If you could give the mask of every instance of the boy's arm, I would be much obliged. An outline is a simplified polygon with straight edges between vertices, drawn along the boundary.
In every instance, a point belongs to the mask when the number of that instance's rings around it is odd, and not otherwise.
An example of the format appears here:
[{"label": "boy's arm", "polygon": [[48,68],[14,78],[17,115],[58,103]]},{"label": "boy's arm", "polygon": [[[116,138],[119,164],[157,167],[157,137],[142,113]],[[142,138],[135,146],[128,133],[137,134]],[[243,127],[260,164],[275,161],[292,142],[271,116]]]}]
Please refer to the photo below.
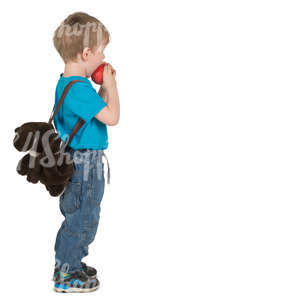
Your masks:
[{"label": "boy's arm", "polygon": [[95,119],[96,118],[103,123],[104,123],[111,126],[115,125],[119,122],[120,114],[120,107],[118,91],[116,84],[111,86],[109,86],[106,91],[106,89],[100,88],[98,94],[102,97],[105,102],[107,102],[107,106],[101,109],[99,113],[95,115]]}]

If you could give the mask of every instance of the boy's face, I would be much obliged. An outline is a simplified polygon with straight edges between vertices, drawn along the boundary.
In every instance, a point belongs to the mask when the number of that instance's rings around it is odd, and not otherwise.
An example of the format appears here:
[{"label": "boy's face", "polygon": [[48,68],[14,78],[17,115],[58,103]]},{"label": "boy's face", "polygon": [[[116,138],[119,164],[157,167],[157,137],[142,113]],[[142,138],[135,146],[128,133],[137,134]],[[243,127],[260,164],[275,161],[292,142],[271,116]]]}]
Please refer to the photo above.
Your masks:
[{"label": "boy's face", "polygon": [[87,69],[87,73],[88,77],[90,77],[97,67],[103,63],[105,58],[104,52],[106,45],[101,45],[93,51],[90,51],[89,55],[87,56],[86,65]]}]

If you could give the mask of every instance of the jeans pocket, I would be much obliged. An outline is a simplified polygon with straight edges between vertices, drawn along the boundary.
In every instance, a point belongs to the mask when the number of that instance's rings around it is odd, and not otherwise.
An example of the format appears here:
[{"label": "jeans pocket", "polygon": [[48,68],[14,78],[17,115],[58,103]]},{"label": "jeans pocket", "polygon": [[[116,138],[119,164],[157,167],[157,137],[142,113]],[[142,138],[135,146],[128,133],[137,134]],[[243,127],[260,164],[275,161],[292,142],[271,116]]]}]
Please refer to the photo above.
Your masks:
[{"label": "jeans pocket", "polygon": [[81,187],[81,183],[79,182],[75,182],[69,181],[69,182],[65,190],[60,199],[61,203],[61,206],[64,212],[69,213],[74,213],[80,206]]}]

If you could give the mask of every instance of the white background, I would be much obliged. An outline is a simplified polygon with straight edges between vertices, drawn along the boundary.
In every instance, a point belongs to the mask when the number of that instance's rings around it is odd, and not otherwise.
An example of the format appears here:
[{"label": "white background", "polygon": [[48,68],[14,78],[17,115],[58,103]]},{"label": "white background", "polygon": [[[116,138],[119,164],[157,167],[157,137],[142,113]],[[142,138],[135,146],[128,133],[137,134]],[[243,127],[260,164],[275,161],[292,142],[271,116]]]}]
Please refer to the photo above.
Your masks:
[{"label": "white background", "polygon": [[111,185],[106,185],[97,235],[84,262],[99,269],[101,289],[85,296],[104,299],[252,299],[299,299],[300,261],[300,204],[299,115],[300,45],[299,38],[299,1],[215,1],[72,1],[9,1],[1,4],[1,134],[2,138],[1,169],[2,196],[1,203],[1,299],[11,299],[67,297],[53,291],[54,241],[63,218],[59,211],[57,198],[50,197],[44,186],[31,184],[16,172],[17,162],[24,156],[13,147],[14,129],[28,121],[48,121],[54,102],[55,86],[64,66],[52,43],[53,33],[62,20],[73,12],[84,11],[100,19],[110,31],[112,39],[105,52],[107,61],[116,69],[121,106],[121,117],[118,126],[108,128],[109,146],[106,152],[111,166]]}]

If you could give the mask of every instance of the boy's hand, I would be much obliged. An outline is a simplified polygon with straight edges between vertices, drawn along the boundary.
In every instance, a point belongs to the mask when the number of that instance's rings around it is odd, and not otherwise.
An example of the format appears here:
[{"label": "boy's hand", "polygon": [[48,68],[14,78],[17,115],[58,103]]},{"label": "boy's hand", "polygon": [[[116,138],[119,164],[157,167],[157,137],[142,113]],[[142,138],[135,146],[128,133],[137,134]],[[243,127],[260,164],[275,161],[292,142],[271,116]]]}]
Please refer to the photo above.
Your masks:
[{"label": "boy's hand", "polygon": [[108,63],[111,67],[112,69],[112,73],[115,79],[116,75],[116,70],[111,66],[112,65]]},{"label": "boy's hand", "polygon": [[116,82],[115,78],[116,76],[116,72],[109,63],[107,63],[104,68],[103,75],[103,82],[102,87],[103,85],[104,90],[110,89],[116,87]]}]

